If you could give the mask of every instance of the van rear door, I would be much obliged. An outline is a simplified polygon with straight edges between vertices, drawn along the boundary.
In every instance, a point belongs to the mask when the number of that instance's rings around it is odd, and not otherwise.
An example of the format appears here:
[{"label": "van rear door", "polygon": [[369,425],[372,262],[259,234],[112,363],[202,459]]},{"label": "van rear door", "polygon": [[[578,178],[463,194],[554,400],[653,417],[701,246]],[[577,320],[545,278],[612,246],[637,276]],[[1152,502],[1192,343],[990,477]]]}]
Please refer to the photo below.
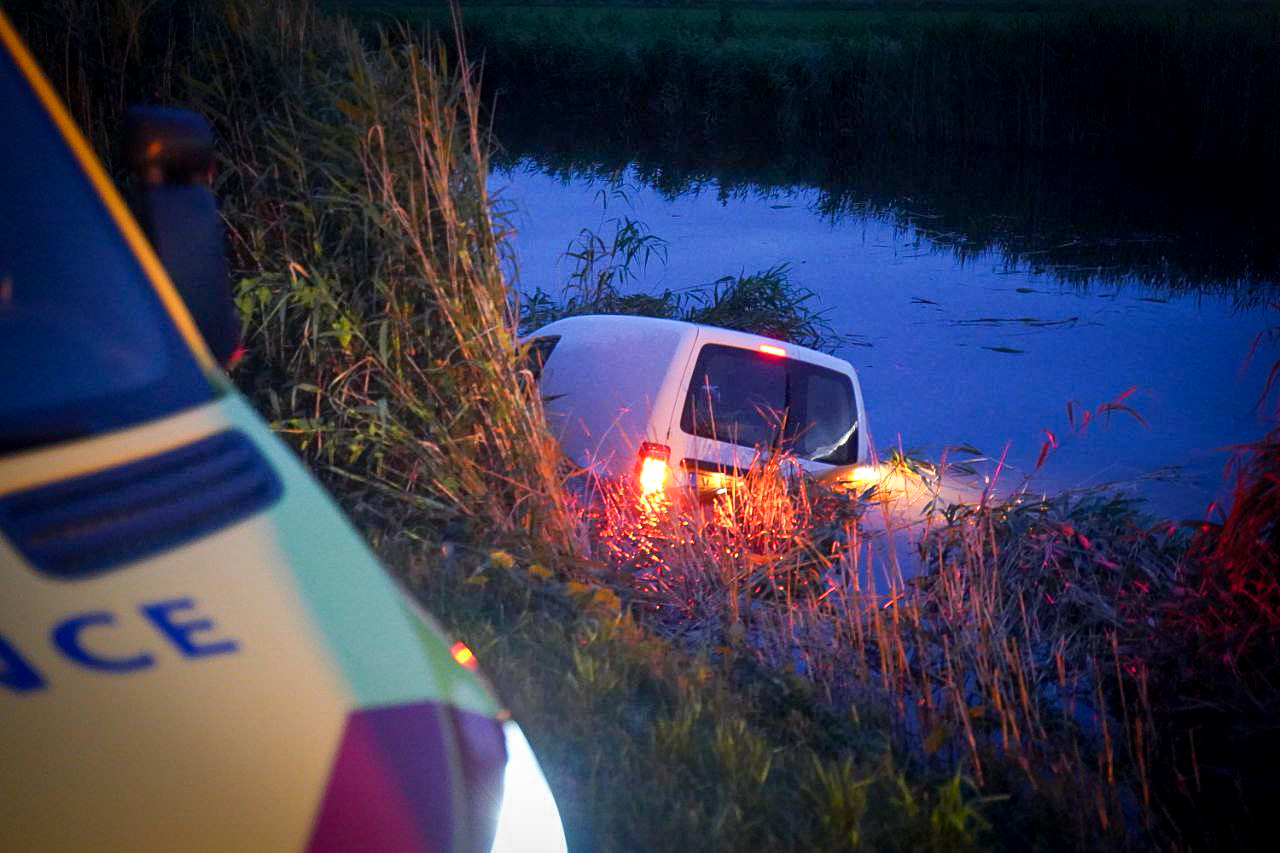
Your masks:
[{"label": "van rear door", "polygon": [[705,488],[719,485],[724,476],[739,473],[758,457],[766,457],[780,448],[788,450],[805,469],[819,471],[858,461],[858,402],[852,379],[843,372],[789,356],[783,347],[768,345],[750,347],[705,341],[697,350],[672,427],[684,448],[684,467],[690,478]]}]

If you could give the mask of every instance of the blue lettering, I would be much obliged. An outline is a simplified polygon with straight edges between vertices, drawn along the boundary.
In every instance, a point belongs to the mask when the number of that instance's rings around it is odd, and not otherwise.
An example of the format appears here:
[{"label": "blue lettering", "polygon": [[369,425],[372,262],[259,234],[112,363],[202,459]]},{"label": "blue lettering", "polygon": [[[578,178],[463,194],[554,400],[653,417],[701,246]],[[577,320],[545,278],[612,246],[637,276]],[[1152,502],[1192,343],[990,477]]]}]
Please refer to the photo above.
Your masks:
[{"label": "blue lettering", "polygon": [[52,634],[54,643],[68,658],[85,667],[102,671],[122,673],[146,668],[154,665],[154,659],[149,653],[141,652],[132,657],[122,658],[109,658],[95,654],[84,648],[80,636],[83,630],[92,626],[107,626],[115,624],[115,618],[109,611],[100,611],[82,614],[63,621],[54,630]]},{"label": "blue lettering", "polygon": [[0,683],[18,693],[41,688],[46,685],[39,673],[0,635],[0,663],[4,665],[0,672]]},{"label": "blue lettering", "polygon": [[214,626],[212,621],[206,618],[196,618],[181,622],[174,621],[171,616],[172,611],[191,610],[196,606],[191,598],[183,598],[143,605],[141,609],[144,614],[160,631],[164,633],[183,654],[190,658],[202,657],[236,652],[239,647],[235,640],[227,639],[206,641],[202,643],[195,640],[192,635],[213,630]]}]

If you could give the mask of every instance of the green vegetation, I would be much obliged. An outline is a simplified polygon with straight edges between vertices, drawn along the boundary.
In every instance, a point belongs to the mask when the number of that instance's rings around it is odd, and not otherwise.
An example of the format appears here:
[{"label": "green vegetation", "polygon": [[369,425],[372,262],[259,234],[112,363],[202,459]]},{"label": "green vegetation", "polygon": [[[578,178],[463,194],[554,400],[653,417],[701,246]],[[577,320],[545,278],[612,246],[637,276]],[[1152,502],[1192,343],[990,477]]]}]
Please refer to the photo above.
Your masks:
[{"label": "green vegetation", "polygon": [[28,39],[103,154],[108,155],[124,102],[140,100],[183,103],[214,123],[221,147],[216,190],[223,206],[249,353],[234,375],[240,385],[321,472],[430,515],[470,521],[503,536],[537,529],[558,542],[568,540],[555,471],[556,457],[529,384],[520,375],[507,289],[498,268],[498,235],[484,191],[487,151],[471,77],[454,75],[433,43],[387,36],[371,48],[349,24],[320,15],[305,1],[269,8],[236,2],[210,9],[124,0],[113,7],[73,3],[75,15],[39,6],[20,18]]},{"label": "green vegetation", "polygon": [[562,317],[584,314],[615,314],[653,316],[724,326],[791,341],[826,351],[843,342],[857,343],[853,336],[839,336],[811,306],[812,292],[792,285],[786,263],[749,275],[725,276],[706,286],[686,288],[680,291],[665,290],[662,294],[624,293],[624,286],[637,280],[638,274],[652,262],[666,262],[665,242],[635,219],[625,216],[607,221],[614,229],[610,238],[584,227],[565,256],[576,264],[559,300],[539,288],[520,298],[520,328],[526,333]]},{"label": "green vegetation", "polygon": [[878,719],[857,720],[820,700],[805,679],[761,667],[751,656],[678,649],[633,617],[607,586],[563,578],[539,563],[455,545],[429,546],[383,544],[379,550],[394,564],[405,568],[416,593],[470,643],[525,727],[556,791],[573,850],[680,850],[843,850],[862,845],[889,850],[972,850],[990,837],[986,804],[965,776],[942,768],[926,769],[913,762],[901,767]]},{"label": "green vegetation", "polygon": [[[31,3],[8,10],[104,156],[126,101],[142,99],[190,106],[213,119],[222,144],[219,178],[250,353],[233,377],[330,484],[389,564],[439,617],[469,642],[527,729],[557,793],[575,849],[912,849],[1227,846],[1256,834],[1274,797],[1280,615],[1277,603],[1277,434],[1241,463],[1238,499],[1225,523],[1194,531],[1155,529],[1124,504],[1074,498],[935,508],[922,576],[905,584],[889,560],[889,587],[869,588],[865,522],[881,510],[875,494],[780,479],[778,459],[761,465],[710,512],[638,504],[623,491],[582,507],[560,464],[516,344],[517,316],[500,273],[500,232],[484,193],[488,151],[473,77],[417,32],[363,33],[299,0],[275,4],[71,0],[57,9]],[[788,335],[824,334],[780,274],[761,284],[735,280],[705,302],[670,303],[731,325],[759,323],[761,301],[779,303],[801,322]],[[657,247],[635,228],[629,242],[584,236],[580,272],[565,300],[624,299],[625,262]],[[929,490],[941,486],[934,469],[899,459],[895,475]]]}]

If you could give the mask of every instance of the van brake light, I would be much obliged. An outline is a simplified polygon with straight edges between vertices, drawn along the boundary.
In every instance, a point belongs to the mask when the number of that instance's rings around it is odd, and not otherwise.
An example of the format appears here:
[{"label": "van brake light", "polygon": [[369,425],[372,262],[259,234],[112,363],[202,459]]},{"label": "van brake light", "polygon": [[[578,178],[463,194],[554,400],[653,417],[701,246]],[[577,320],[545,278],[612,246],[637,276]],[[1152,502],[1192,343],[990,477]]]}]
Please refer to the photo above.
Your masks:
[{"label": "van brake light", "polygon": [[668,465],[670,454],[670,448],[664,445],[648,442],[643,442],[640,447],[637,463],[637,475],[642,494],[649,495],[662,491],[665,487],[668,475]]},{"label": "van brake light", "polygon": [[761,353],[769,355],[782,357],[786,357],[786,350],[780,347],[766,344],[758,346]]}]

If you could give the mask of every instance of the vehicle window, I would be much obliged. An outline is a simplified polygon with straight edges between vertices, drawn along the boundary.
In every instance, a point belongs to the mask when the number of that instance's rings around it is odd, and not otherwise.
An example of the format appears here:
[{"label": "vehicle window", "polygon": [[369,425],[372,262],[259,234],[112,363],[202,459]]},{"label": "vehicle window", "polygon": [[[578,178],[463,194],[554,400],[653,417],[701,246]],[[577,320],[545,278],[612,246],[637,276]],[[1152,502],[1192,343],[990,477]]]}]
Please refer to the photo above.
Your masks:
[{"label": "vehicle window", "polygon": [[786,404],[786,373],[784,361],[747,350],[713,345],[704,346],[696,363],[681,421],[681,428],[691,434],[746,446],[771,446],[776,443]]},{"label": "vehicle window", "polygon": [[752,350],[718,345],[705,345],[698,355],[682,414],[681,429],[690,434],[745,446],[768,448],[784,446],[804,458],[838,465],[856,461],[857,447],[856,409],[851,381],[844,374],[798,360],[766,354]]},{"label": "vehicle window", "polygon": [[211,399],[213,391],[93,187],[7,53],[0,50],[0,115],[4,115],[4,131],[0,136],[0,388],[0,449],[15,449],[117,428]]},{"label": "vehicle window", "polygon": [[805,369],[797,369],[792,376],[793,399],[791,413],[795,452],[802,457],[834,464],[845,464],[856,461],[856,411],[850,382],[847,376],[806,364]]},{"label": "vehicle window", "polygon": [[529,341],[524,356],[524,368],[531,372],[534,382],[539,381],[544,366],[560,339],[560,335],[553,335],[535,338]]}]

